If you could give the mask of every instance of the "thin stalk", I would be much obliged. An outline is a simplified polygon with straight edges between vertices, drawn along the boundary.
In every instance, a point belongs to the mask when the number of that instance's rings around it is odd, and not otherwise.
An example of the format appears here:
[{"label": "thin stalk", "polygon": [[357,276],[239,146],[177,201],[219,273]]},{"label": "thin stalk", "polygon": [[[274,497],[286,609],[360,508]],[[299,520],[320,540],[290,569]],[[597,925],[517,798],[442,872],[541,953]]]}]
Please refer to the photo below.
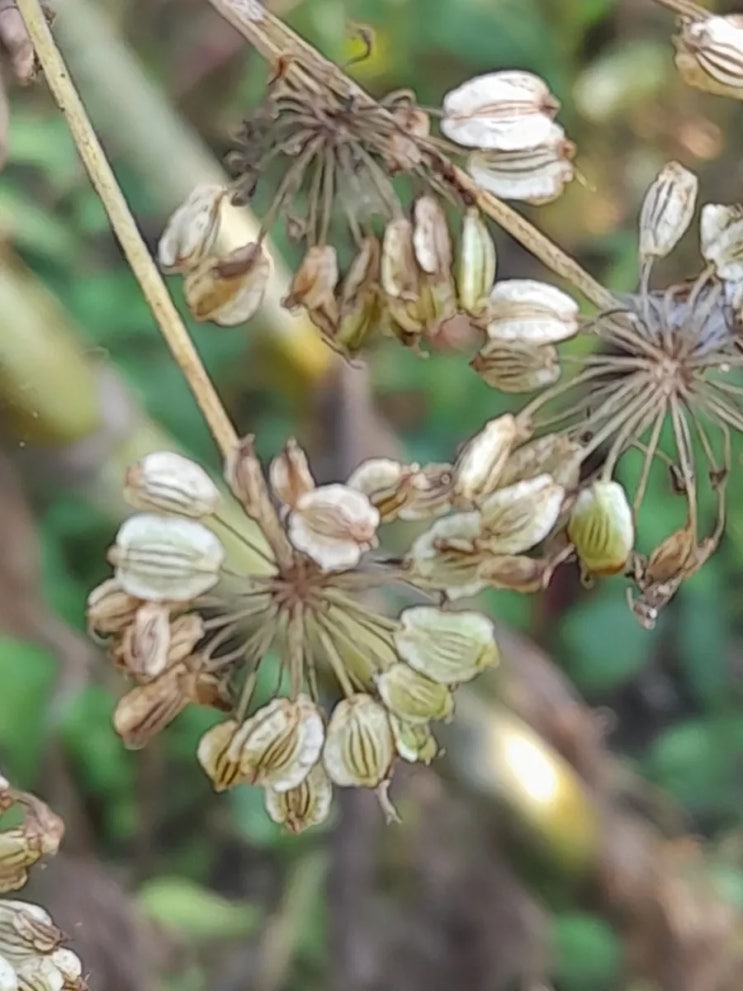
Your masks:
[{"label": "thin stalk", "polygon": [[205,369],[142,238],[54,40],[38,0],[18,0],[18,7],[51,91],[65,118],[92,183],[102,202],[128,261],[167,343],[189,385],[219,448],[225,456],[232,450],[237,442],[236,432]]}]

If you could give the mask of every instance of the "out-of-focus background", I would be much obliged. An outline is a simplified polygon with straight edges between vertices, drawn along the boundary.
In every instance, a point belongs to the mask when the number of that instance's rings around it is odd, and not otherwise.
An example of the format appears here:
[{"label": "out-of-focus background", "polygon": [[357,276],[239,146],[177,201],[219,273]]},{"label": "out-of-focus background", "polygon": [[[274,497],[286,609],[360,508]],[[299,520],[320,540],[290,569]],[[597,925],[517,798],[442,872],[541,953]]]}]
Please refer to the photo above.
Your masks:
[{"label": "out-of-focus background", "polygon": [[[120,493],[123,468],[146,450],[176,445],[220,473],[214,446],[115,242],[44,82],[11,94],[10,148],[0,187],[0,761],[18,786],[38,791],[67,820],[65,851],[35,877],[33,893],[71,934],[99,991],[321,991],[543,991],[736,991],[743,986],[743,582],[743,499],[733,486],[728,533],[719,552],[677,597],[653,632],[642,631],[627,609],[621,577],[586,592],[569,568],[543,597],[491,592],[480,603],[499,624],[504,670],[464,699],[443,760],[398,774],[393,791],[404,822],[385,828],[372,796],[344,796],[333,823],[294,839],[282,835],[265,816],[259,792],[246,788],[216,797],[195,761],[195,745],[210,716],[191,708],[149,749],[128,754],[109,725],[121,683],[83,629],[86,593],[107,575],[105,551],[125,510]],[[687,89],[672,64],[672,16],[645,0],[277,0],[273,8],[326,53],[341,62],[359,53],[354,24],[375,29],[373,53],[350,70],[374,94],[413,86],[422,105],[438,106],[446,89],[484,70],[519,67],[542,74],[562,102],[561,120],[578,147],[579,179],[555,205],[524,211],[614,291],[631,291],[636,283],[635,224],[643,192],[663,162],[676,158],[700,174],[702,199],[743,200],[743,106]],[[63,0],[53,28],[142,230],[153,248],[168,214],[195,184],[213,178],[243,115],[260,93],[266,68],[204,0]],[[441,353],[423,361],[391,344],[375,349],[365,370],[341,368],[309,327],[280,313],[275,298],[264,316],[237,330],[193,325],[193,336],[241,433],[257,432],[260,454],[270,456],[291,433],[308,445],[320,475],[331,479],[367,455],[401,452],[419,461],[448,459],[462,440],[509,404],[477,379],[462,356]],[[522,249],[497,232],[500,277],[546,275]],[[646,500],[641,537],[665,533],[669,493],[659,486]],[[669,279],[698,271],[692,233],[663,271]],[[277,231],[288,264],[296,260]]]}]

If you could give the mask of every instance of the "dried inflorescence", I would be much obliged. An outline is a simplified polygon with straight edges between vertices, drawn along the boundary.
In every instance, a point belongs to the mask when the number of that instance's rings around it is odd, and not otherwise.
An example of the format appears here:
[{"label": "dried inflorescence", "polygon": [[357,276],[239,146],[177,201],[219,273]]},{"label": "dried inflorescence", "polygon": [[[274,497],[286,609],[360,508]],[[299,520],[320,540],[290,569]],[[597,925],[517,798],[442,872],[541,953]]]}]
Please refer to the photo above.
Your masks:
[{"label": "dried inflorescence", "polygon": [[[79,958],[65,944],[65,936],[42,907],[22,900],[2,898],[0,902],[0,987],[5,991],[83,991],[87,988]],[[31,795],[12,788],[0,774],[0,815],[14,814],[13,825],[0,831],[0,893],[6,895],[23,887],[27,881],[29,869],[44,856],[56,853],[64,831],[63,823],[43,802]]]}]

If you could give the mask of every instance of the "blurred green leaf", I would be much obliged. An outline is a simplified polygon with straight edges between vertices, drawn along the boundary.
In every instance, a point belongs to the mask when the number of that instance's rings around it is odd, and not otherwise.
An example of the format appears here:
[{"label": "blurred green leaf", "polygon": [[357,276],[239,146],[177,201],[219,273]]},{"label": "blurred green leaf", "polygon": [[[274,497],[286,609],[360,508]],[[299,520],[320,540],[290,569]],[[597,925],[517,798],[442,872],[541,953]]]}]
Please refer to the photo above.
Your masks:
[{"label": "blurred green leaf", "polygon": [[555,973],[560,987],[568,991],[613,991],[619,978],[622,953],[619,940],[606,923],[592,916],[578,913],[562,913],[555,919],[553,930],[553,935],[556,946],[557,962]]},{"label": "blurred green leaf", "polygon": [[0,635],[0,745],[2,767],[17,785],[28,787],[32,785],[47,732],[47,713],[46,708],[55,679],[57,663],[51,654],[39,646]]},{"label": "blurred green leaf", "polygon": [[261,913],[257,908],[246,903],[232,902],[185,877],[155,877],[140,888],[138,898],[146,915],[153,921],[167,928],[175,930],[183,935],[196,940],[229,939],[248,935],[256,929],[261,919]]}]

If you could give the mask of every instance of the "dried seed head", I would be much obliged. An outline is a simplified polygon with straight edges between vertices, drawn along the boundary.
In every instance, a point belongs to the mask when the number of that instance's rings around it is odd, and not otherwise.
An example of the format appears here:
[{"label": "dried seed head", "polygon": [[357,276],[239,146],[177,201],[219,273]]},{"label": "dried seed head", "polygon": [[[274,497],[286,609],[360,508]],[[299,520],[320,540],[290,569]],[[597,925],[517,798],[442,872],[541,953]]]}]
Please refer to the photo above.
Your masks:
[{"label": "dried seed head", "polygon": [[106,580],[91,591],[88,597],[86,612],[89,629],[104,633],[121,633],[133,620],[142,600],[125,592],[120,583],[117,579],[112,578]]},{"label": "dried seed head", "polygon": [[438,754],[439,750],[438,745],[428,725],[410,722],[390,713],[390,723],[397,753],[404,760],[411,763],[419,762],[430,764]]},{"label": "dried seed head", "polygon": [[170,607],[160,602],[145,602],[138,609],[132,622],[125,631],[122,640],[122,654],[126,672],[142,680],[151,680],[163,672],[168,665],[170,642]]},{"label": "dried seed head", "polygon": [[289,518],[288,535],[292,545],[310,557],[326,571],[345,570],[356,566],[364,552],[376,546],[376,530],[380,521],[380,515],[364,494],[344,485],[334,484],[320,487],[302,495]]},{"label": "dried seed head", "polygon": [[505,151],[475,151],[468,157],[467,171],[482,188],[502,198],[518,200],[538,205],[552,201],[561,195],[566,184],[573,180],[576,172],[572,163],[576,147],[566,139],[563,129],[555,124],[551,124],[549,135],[543,142],[527,150]]},{"label": "dried seed head", "polygon": [[274,493],[282,503],[290,508],[294,508],[301,497],[315,488],[315,483],[305,453],[293,438],[288,440],[282,452],[272,460],[269,471],[269,476],[271,487]]},{"label": "dried seed head", "polygon": [[183,691],[180,682],[181,673],[177,667],[167,669],[158,677],[146,684],[134,688],[120,699],[114,712],[113,719],[114,728],[128,749],[140,749],[167,726],[187,705],[189,700]]},{"label": "dried seed head", "polygon": [[497,488],[500,475],[518,435],[516,420],[511,414],[506,414],[488,422],[483,429],[464,446],[457,460],[454,470],[454,486],[456,495],[465,503],[473,503],[487,496]]},{"label": "dried seed head", "polygon": [[542,79],[529,72],[508,70],[477,76],[446,94],[443,103],[442,133],[449,139],[464,147],[510,151],[533,148],[548,138],[559,105]]},{"label": "dried seed head", "polygon": [[201,466],[177,453],[171,452],[155,452],[145,456],[141,461],[127,469],[125,476],[124,497],[134,508],[198,518],[210,515],[216,511],[220,502],[220,494],[215,484]]},{"label": "dried seed head", "polygon": [[701,252],[706,261],[713,265],[718,277],[725,280],[738,281],[743,280],[743,205],[729,205],[707,204],[702,208],[700,230]]},{"label": "dried seed head", "polygon": [[109,559],[115,566],[115,576],[125,592],[145,600],[183,602],[190,601],[214,586],[217,582],[224,557],[223,547],[214,533],[196,521],[143,513],[129,518],[119,529],[114,547],[109,551]]},{"label": "dried seed head", "polygon": [[477,612],[445,612],[434,607],[422,606],[407,609],[401,615],[402,629],[395,633],[395,646],[399,657],[412,668],[436,682],[446,685],[454,685],[469,681],[487,667],[497,663],[499,654],[492,623]]},{"label": "dried seed head", "polygon": [[541,346],[562,341],[572,337],[578,332],[578,306],[571,297],[554,287],[545,283],[526,279],[513,279],[496,283],[489,297],[487,334],[491,339]]},{"label": "dried seed head", "polygon": [[564,497],[564,489],[554,481],[550,475],[544,474],[521,482],[495,492],[484,501],[481,507],[483,532],[487,534],[489,547],[492,553],[503,555],[520,555],[545,539],[557,522]]},{"label": "dried seed head", "polygon": [[413,230],[413,242],[415,258],[423,272],[432,275],[448,274],[452,266],[452,245],[445,213],[437,198],[431,195],[422,195],[416,199],[413,208],[414,225]]},{"label": "dried seed head", "polygon": [[677,162],[671,162],[665,165],[647,191],[640,214],[639,237],[639,252],[641,260],[664,257],[670,253],[688,228],[694,213],[699,179]]},{"label": "dried seed head", "polygon": [[497,261],[495,244],[480,211],[474,207],[467,207],[463,218],[461,240],[456,257],[456,270],[455,274],[458,299],[460,305],[465,312],[475,317],[480,315],[484,307],[495,280]]},{"label": "dried seed head", "polygon": [[187,272],[192,269],[210,253],[218,237],[221,207],[227,191],[223,186],[201,185],[194,190],[180,207],[169,218],[158,245],[158,259],[161,269],[166,272]]},{"label": "dried seed head", "polygon": [[382,705],[366,694],[357,694],[339,702],[334,709],[328,727],[322,762],[332,782],[340,786],[376,788],[386,780],[390,772],[395,753],[392,732],[387,712]]},{"label": "dried seed head", "polygon": [[447,719],[452,715],[454,706],[452,692],[448,686],[434,681],[401,662],[393,664],[377,677],[376,683],[381,699],[390,711],[401,718],[413,723],[426,723],[430,720],[438,720]]},{"label": "dried seed head", "polygon": [[319,759],[325,736],[323,720],[319,710],[309,698],[300,694],[294,699],[276,698],[260,709],[238,729],[228,751],[229,755],[239,754],[241,775],[248,783],[263,785],[282,792],[295,788],[302,782]]},{"label": "dried seed head", "polygon": [[616,574],[624,568],[634,545],[634,527],[632,511],[622,486],[612,481],[596,481],[590,488],[584,489],[579,493],[572,511],[567,529],[569,539],[573,542],[582,565],[587,572],[600,575]]},{"label": "dried seed head", "polygon": [[537,390],[555,383],[559,379],[561,372],[557,350],[551,345],[536,345],[519,341],[502,341],[495,339],[485,344],[471,362],[471,366],[488,385],[506,393],[523,393]]},{"label": "dried seed head", "polygon": [[332,785],[323,767],[317,763],[311,770],[305,779],[296,787],[287,791],[279,792],[271,788],[265,789],[265,803],[268,814],[273,821],[283,826],[292,834],[297,834],[326,820],[330,810],[332,798]]},{"label": "dried seed head", "polygon": [[743,17],[738,14],[724,16],[710,16],[700,20],[683,19],[680,33],[675,40],[677,49],[676,64],[684,79],[689,85],[720,95],[728,95],[739,98],[743,97]]},{"label": "dried seed head", "polygon": [[232,326],[246,322],[255,314],[262,304],[271,273],[271,261],[261,245],[256,243],[238,247],[222,258],[207,258],[187,274],[184,285],[185,299],[192,314],[198,321],[210,321],[223,326]]}]

